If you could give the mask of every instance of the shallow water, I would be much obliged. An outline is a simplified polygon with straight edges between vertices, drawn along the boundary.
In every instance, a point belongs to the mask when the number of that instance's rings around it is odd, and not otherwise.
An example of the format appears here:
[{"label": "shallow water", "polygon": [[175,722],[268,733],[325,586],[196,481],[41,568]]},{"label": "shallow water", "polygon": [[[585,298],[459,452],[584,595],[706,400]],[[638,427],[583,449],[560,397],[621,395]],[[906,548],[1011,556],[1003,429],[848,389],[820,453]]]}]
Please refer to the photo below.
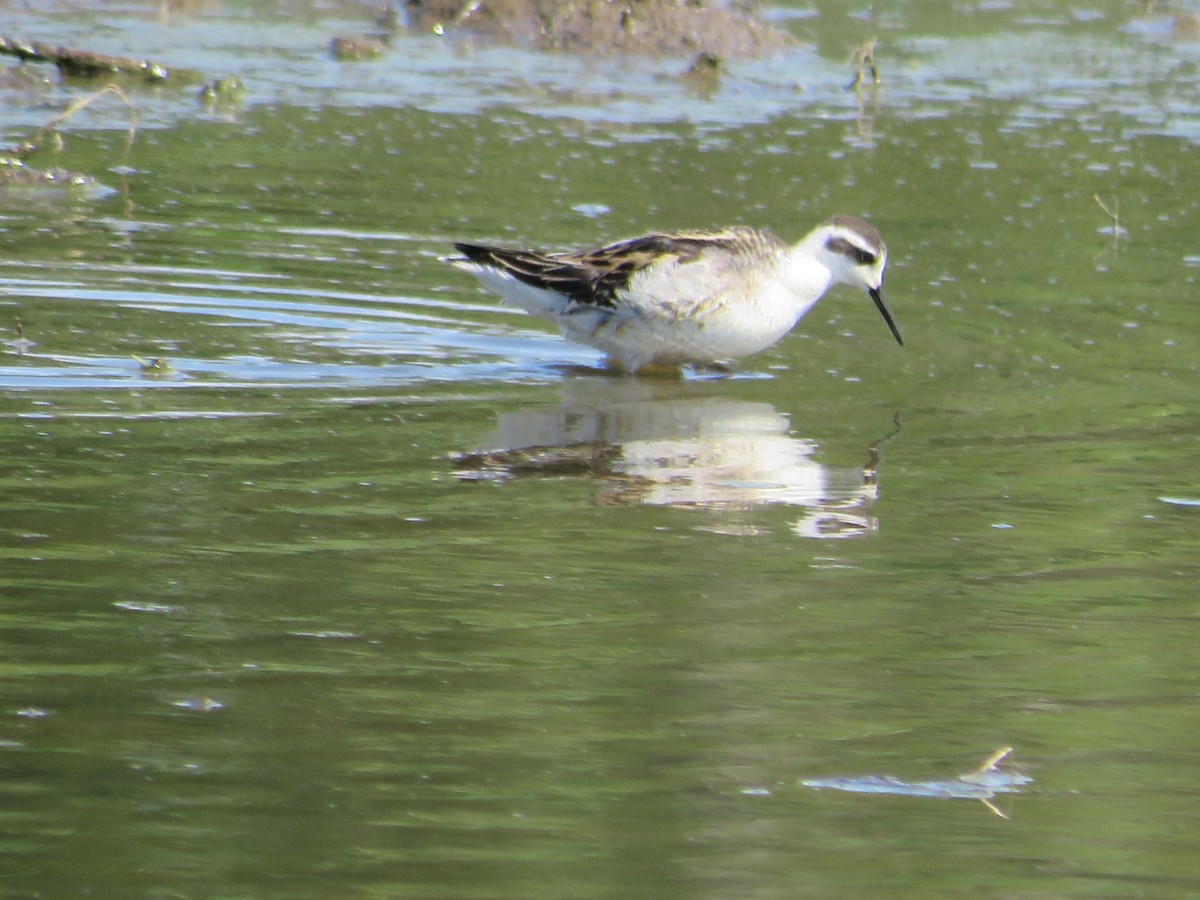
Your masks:
[{"label": "shallow water", "polygon": [[[411,34],[375,63],[334,63],[323,54],[332,33],[369,28],[358,7],[312,4],[283,17],[250,3],[161,18],[155,6],[10,13],[12,33],[178,62],[247,81],[245,103],[205,111],[187,90],[129,88],[139,127],[130,145],[124,105],[101,100],[67,124],[57,165],[92,173],[110,193],[11,192],[0,197],[0,439],[2,443],[0,825],[4,896],[387,897],[1183,896],[1198,891],[1196,601],[1199,482],[1197,161],[1200,45],[1116,2],[1102,5],[900,4],[876,23],[832,3],[775,11],[799,46],[772,61],[736,63],[704,91],[677,78],[687,61],[572,59]],[[836,212],[869,215],[891,247],[888,293],[907,343],[898,349],[867,299],[839,288],[780,345],[724,374],[632,380],[601,375],[594,351],[565,343],[437,260],[456,237],[572,247],[658,228],[748,222],[794,237]],[[1007,820],[972,799],[816,790],[802,783],[945,783],[1003,745],[1031,781],[993,801]],[[26,134],[87,85],[12,88],[0,112],[6,140]],[[851,49],[877,33],[883,85],[859,97],[849,91]]]}]

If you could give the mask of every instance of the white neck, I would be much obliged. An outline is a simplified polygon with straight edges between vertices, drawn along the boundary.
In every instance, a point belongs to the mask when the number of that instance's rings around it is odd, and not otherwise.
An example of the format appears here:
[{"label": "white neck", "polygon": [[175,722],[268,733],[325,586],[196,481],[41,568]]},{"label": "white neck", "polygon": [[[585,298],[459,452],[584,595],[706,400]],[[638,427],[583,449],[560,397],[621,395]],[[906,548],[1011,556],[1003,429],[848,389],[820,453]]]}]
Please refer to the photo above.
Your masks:
[{"label": "white neck", "polygon": [[834,274],[825,262],[823,249],[824,235],[810,235],[793,248],[784,264],[784,276],[793,299],[796,322],[818,302],[834,281]]}]

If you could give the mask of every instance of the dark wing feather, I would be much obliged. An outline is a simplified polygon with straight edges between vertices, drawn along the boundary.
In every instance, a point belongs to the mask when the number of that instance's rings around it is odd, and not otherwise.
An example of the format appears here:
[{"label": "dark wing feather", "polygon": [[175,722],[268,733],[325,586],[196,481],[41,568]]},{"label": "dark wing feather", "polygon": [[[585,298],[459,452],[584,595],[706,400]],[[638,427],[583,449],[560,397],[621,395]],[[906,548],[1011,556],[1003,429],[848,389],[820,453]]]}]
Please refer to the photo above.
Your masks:
[{"label": "dark wing feather", "polygon": [[712,234],[651,234],[588,251],[550,253],[455,242],[454,246],[471,261],[500,270],[531,286],[559,292],[584,305],[612,308],[616,306],[618,293],[629,285],[638,272],[654,264],[666,261],[685,262],[697,258],[704,250],[715,247],[730,247],[742,236],[735,231]]}]

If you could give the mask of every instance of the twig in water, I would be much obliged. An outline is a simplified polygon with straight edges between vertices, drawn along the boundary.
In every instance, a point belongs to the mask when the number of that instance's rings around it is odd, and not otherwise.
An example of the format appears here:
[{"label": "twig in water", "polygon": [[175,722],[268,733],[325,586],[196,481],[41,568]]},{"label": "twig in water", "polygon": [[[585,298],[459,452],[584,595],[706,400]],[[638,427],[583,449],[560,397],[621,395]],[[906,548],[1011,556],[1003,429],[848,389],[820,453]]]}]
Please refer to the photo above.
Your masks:
[{"label": "twig in water", "polygon": [[1125,233],[1125,229],[1120,225],[1119,210],[1119,198],[1113,200],[1113,209],[1105,204],[1098,194],[1092,197],[1097,204],[1110,218],[1112,222],[1111,231],[1114,246],[1116,245],[1121,235]]},{"label": "twig in water", "polygon": [[11,342],[17,356],[22,356],[26,349],[31,346],[31,342],[26,339],[25,334],[24,323],[21,317],[17,316],[15,320],[16,341]]},{"label": "twig in water", "polygon": [[58,127],[70,118],[105,94],[114,94],[126,105],[130,113],[129,136],[130,144],[135,139],[137,127],[137,116],[135,108],[121,88],[114,84],[109,84],[95,93],[75,100],[63,111],[54,116],[36,131],[30,139],[21,142],[13,148],[12,156],[24,159],[42,150],[49,134],[58,135]]},{"label": "twig in water", "polygon": [[1010,746],[1008,747],[1001,747],[984,759],[974,774],[983,774],[995,770],[998,764],[1014,752],[1014,748]]},{"label": "twig in water", "polygon": [[1094,201],[1099,205],[1102,210],[1112,218],[1114,226],[1114,230],[1119,227],[1119,199],[1114,201],[1114,209],[1110,209],[1103,201],[1099,195],[1094,195]]}]

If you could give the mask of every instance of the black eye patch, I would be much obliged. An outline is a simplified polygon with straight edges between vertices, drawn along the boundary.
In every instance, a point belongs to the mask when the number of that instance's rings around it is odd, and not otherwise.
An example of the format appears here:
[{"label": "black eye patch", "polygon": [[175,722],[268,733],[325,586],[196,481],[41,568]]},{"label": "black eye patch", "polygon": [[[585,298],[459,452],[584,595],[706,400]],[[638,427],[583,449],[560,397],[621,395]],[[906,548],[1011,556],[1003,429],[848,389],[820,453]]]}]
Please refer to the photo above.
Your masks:
[{"label": "black eye patch", "polygon": [[832,252],[851,258],[856,264],[869,266],[874,264],[877,260],[877,255],[861,248],[841,236],[830,237],[826,244],[826,248]]}]

